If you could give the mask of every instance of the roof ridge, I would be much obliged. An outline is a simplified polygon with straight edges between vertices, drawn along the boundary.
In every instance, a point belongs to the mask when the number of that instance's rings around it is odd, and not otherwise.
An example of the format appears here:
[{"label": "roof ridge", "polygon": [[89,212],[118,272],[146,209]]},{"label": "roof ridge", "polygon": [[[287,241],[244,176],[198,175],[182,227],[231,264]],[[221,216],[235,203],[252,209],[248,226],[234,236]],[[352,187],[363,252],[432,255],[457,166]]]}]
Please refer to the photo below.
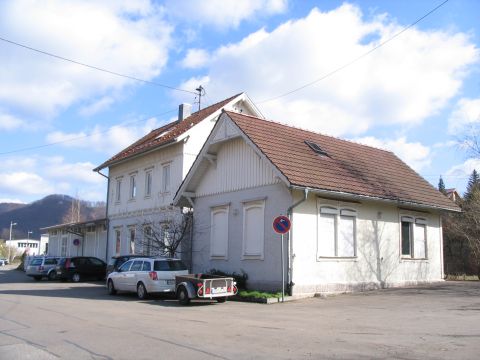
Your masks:
[{"label": "roof ridge", "polygon": [[263,119],[256,116],[225,110],[223,110],[224,112],[242,116],[254,118],[260,120],[271,123],[307,132],[312,134],[319,135],[340,141],[351,143],[356,145],[374,149],[394,154],[394,151],[388,150],[374,146],[361,143],[353,140],[341,138],[339,137],[303,128],[298,126],[286,124],[281,122],[269,119]]}]

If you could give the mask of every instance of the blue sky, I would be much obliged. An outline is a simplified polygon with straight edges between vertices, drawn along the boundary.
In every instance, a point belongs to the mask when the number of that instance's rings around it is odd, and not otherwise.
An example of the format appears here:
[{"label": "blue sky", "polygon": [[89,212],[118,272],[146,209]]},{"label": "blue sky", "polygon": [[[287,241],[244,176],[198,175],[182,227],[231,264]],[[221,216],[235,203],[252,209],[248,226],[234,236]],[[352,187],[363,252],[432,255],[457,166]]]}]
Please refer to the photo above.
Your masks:
[{"label": "blue sky", "polygon": [[[67,58],[138,78],[192,91],[201,84],[206,89],[205,104],[210,104],[244,90],[269,119],[391,150],[434,185],[442,175],[447,186],[463,190],[473,168],[480,169],[480,160],[469,158],[457,143],[480,119],[480,2],[473,0],[451,0],[416,25],[353,64],[314,84],[287,96],[266,101],[318,79],[376,47],[439,5],[443,1],[290,1],[284,0],[134,1],[19,1],[0,2],[0,37]],[[52,193],[64,193],[94,201],[105,200],[106,180],[90,170],[147,132],[175,118],[179,102],[195,102],[194,95],[111,75],[60,60],[0,40],[0,201],[30,202]]]}]

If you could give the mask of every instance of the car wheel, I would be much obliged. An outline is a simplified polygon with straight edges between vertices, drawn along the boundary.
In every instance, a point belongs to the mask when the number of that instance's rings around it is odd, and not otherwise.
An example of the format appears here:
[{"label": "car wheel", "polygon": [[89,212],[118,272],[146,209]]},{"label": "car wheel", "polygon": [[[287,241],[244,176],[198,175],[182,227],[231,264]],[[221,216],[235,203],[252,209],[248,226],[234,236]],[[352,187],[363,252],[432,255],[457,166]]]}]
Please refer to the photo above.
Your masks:
[{"label": "car wheel", "polygon": [[112,280],[110,280],[112,279],[108,280],[107,286],[108,294],[111,295],[115,295],[117,292],[115,288]]},{"label": "car wheel", "polygon": [[39,281],[43,278],[40,276],[35,276],[33,278],[37,281]]},{"label": "car wheel", "polygon": [[144,284],[140,282],[137,286],[137,295],[138,299],[143,300],[147,298],[147,291]]},{"label": "car wheel", "polygon": [[56,278],[56,273],[55,271],[51,271],[48,275],[48,280],[51,281],[55,280]]},{"label": "car wheel", "polygon": [[219,303],[223,303],[226,302],[227,298],[225,297],[220,297],[215,300]]},{"label": "car wheel", "polygon": [[72,277],[72,281],[75,282],[79,282],[81,278],[79,273],[74,273]]},{"label": "car wheel", "polygon": [[181,286],[177,291],[177,298],[180,304],[183,305],[187,305],[190,303],[190,299],[188,295],[188,293],[185,287],[183,286]]}]

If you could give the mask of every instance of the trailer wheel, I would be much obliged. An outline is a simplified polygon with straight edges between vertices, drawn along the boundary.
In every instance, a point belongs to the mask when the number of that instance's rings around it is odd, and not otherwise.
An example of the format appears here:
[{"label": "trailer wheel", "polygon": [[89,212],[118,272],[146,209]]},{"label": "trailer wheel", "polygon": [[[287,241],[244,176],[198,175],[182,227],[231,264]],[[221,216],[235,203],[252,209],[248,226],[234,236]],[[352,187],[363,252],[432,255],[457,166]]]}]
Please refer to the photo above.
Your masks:
[{"label": "trailer wheel", "polygon": [[216,299],[218,303],[222,303],[226,302],[227,298],[225,297],[220,297]]},{"label": "trailer wheel", "polygon": [[177,298],[180,304],[183,305],[187,305],[190,303],[190,299],[186,288],[184,286],[180,286],[177,291]]}]

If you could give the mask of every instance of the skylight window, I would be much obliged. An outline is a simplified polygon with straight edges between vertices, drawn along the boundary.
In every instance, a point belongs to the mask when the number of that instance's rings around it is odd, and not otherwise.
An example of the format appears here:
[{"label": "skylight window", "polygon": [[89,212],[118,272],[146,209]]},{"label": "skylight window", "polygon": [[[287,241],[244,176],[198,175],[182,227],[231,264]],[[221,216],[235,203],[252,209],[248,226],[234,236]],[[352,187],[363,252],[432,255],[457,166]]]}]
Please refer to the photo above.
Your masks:
[{"label": "skylight window", "polygon": [[327,152],[322,149],[319,145],[313,142],[305,140],[304,142],[316,153],[320,155],[327,156],[328,156]]}]

